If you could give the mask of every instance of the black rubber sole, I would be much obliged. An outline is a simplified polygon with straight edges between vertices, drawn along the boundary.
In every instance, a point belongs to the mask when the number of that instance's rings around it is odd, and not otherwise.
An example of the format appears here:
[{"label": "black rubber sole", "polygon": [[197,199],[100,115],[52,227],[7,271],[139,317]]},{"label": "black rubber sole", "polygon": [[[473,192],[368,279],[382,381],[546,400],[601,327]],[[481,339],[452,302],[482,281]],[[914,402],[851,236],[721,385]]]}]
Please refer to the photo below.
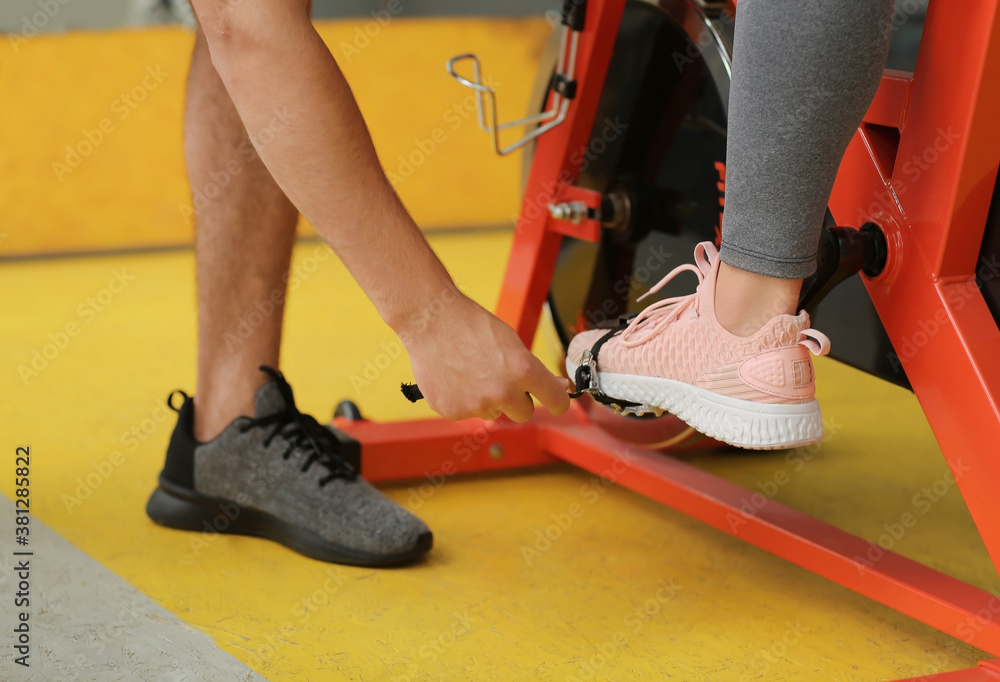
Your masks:
[{"label": "black rubber sole", "polygon": [[174,484],[160,477],[158,488],[153,492],[146,506],[146,513],[154,522],[162,526],[180,530],[210,532],[258,537],[277,542],[305,556],[325,562],[366,567],[387,567],[411,563],[423,557],[433,546],[433,534],[429,531],[420,535],[414,547],[404,552],[392,554],[377,554],[358,551],[328,541],[317,534],[290,524],[266,512],[242,507],[234,502],[201,494]]}]

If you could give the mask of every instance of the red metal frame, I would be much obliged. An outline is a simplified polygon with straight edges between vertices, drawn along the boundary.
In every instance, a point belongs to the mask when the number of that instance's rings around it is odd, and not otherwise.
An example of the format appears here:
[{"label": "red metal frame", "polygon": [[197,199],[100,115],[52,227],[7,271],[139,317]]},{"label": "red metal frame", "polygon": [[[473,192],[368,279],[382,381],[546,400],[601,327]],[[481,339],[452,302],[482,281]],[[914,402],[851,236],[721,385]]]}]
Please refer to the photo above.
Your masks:
[{"label": "red metal frame", "polygon": [[[975,284],[975,270],[1000,158],[1000,138],[993,128],[1000,104],[1000,14],[995,0],[967,0],[961,3],[931,2],[915,74],[887,73],[866,118],[845,155],[831,201],[831,211],[841,224],[878,223],[891,242],[888,268],[867,287],[994,562],[1000,567],[1000,458],[994,455],[1000,439],[1000,333]],[[604,476],[611,472],[618,483],[753,544],[990,653],[1000,656],[1000,598],[879,547],[880,560],[865,566],[853,559],[878,546],[665,455],[622,443],[593,423],[579,404],[557,419],[541,411],[530,423],[430,420],[392,424],[338,421],[338,425],[362,442],[363,471],[372,481],[426,477],[433,481],[452,474],[538,465],[563,460]],[[587,144],[625,0],[590,0],[579,46],[578,91],[565,122],[538,140],[497,311],[530,346],[550,285],[562,234],[593,238],[593,220],[576,226],[552,219],[546,206],[559,200],[583,200],[592,205],[596,197],[572,186],[579,173],[569,159]],[[1000,664],[992,659],[973,669],[922,678],[947,682],[1000,681]]]}]

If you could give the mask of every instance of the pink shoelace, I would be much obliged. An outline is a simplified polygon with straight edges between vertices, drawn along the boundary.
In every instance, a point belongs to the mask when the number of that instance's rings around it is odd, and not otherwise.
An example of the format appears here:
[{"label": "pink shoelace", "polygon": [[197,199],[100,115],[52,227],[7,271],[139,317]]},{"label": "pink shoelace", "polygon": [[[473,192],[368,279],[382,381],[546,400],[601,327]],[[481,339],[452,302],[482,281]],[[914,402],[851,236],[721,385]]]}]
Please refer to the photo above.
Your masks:
[{"label": "pink shoelace", "polygon": [[676,267],[646,293],[637,299],[637,303],[657,292],[679,274],[688,271],[695,273],[698,278],[698,286],[695,293],[663,299],[648,306],[635,317],[621,334],[621,342],[626,347],[634,347],[643,343],[656,334],[661,328],[677,319],[685,310],[692,309],[697,313],[700,287],[711,270],[718,257],[718,251],[711,242],[701,242],[696,247],[694,254],[695,264],[684,264]]},{"label": "pink shoelace", "polygon": [[[655,335],[663,327],[678,319],[687,310],[692,310],[697,314],[700,299],[698,295],[706,277],[711,271],[719,257],[719,252],[712,242],[705,241],[698,244],[694,252],[695,264],[683,264],[673,269],[645,294],[637,299],[638,302],[657,292],[679,274],[688,271],[695,273],[698,278],[698,285],[694,293],[660,300],[646,307],[631,321],[620,336],[623,346],[631,348],[642,344]],[[800,331],[795,342],[805,347],[816,356],[825,355],[830,351],[830,342],[827,336],[811,328]]]}]

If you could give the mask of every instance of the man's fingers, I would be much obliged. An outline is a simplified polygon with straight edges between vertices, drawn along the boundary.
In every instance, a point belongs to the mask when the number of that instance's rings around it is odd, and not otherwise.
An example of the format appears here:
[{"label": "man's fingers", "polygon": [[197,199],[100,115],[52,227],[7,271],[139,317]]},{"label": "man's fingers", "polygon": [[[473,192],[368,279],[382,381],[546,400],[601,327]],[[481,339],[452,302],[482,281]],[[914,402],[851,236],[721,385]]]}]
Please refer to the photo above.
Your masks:
[{"label": "man's fingers", "polygon": [[523,393],[519,397],[515,398],[509,403],[503,406],[503,413],[507,415],[512,421],[520,423],[527,422],[531,417],[533,413],[534,407],[531,397],[527,393]]},{"label": "man's fingers", "polygon": [[570,399],[567,391],[572,390],[573,386],[569,380],[552,374],[541,362],[536,359],[536,364],[529,379],[528,390],[533,395],[554,415],[561,415],[569,409]]}]

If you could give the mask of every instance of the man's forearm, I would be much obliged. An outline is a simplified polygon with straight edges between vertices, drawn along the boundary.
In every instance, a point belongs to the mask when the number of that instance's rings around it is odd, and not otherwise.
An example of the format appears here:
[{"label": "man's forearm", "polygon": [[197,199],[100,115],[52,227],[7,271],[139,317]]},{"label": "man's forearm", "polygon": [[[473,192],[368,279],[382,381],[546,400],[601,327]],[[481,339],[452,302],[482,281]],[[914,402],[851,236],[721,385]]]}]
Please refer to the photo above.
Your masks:
[{"label": "man's forearm", "polygon": [[201,10],[214,62],[261,157],[281,188],[317,231],[329,243],[376,306],[383,319],[399,333],[409,334],[414,319],[435,299],[453,300],[455,285],[400,202],[378,162],[375,150],[350,88],[324,43],[301,11],[287,6],[235,11],[219,2]]}]

